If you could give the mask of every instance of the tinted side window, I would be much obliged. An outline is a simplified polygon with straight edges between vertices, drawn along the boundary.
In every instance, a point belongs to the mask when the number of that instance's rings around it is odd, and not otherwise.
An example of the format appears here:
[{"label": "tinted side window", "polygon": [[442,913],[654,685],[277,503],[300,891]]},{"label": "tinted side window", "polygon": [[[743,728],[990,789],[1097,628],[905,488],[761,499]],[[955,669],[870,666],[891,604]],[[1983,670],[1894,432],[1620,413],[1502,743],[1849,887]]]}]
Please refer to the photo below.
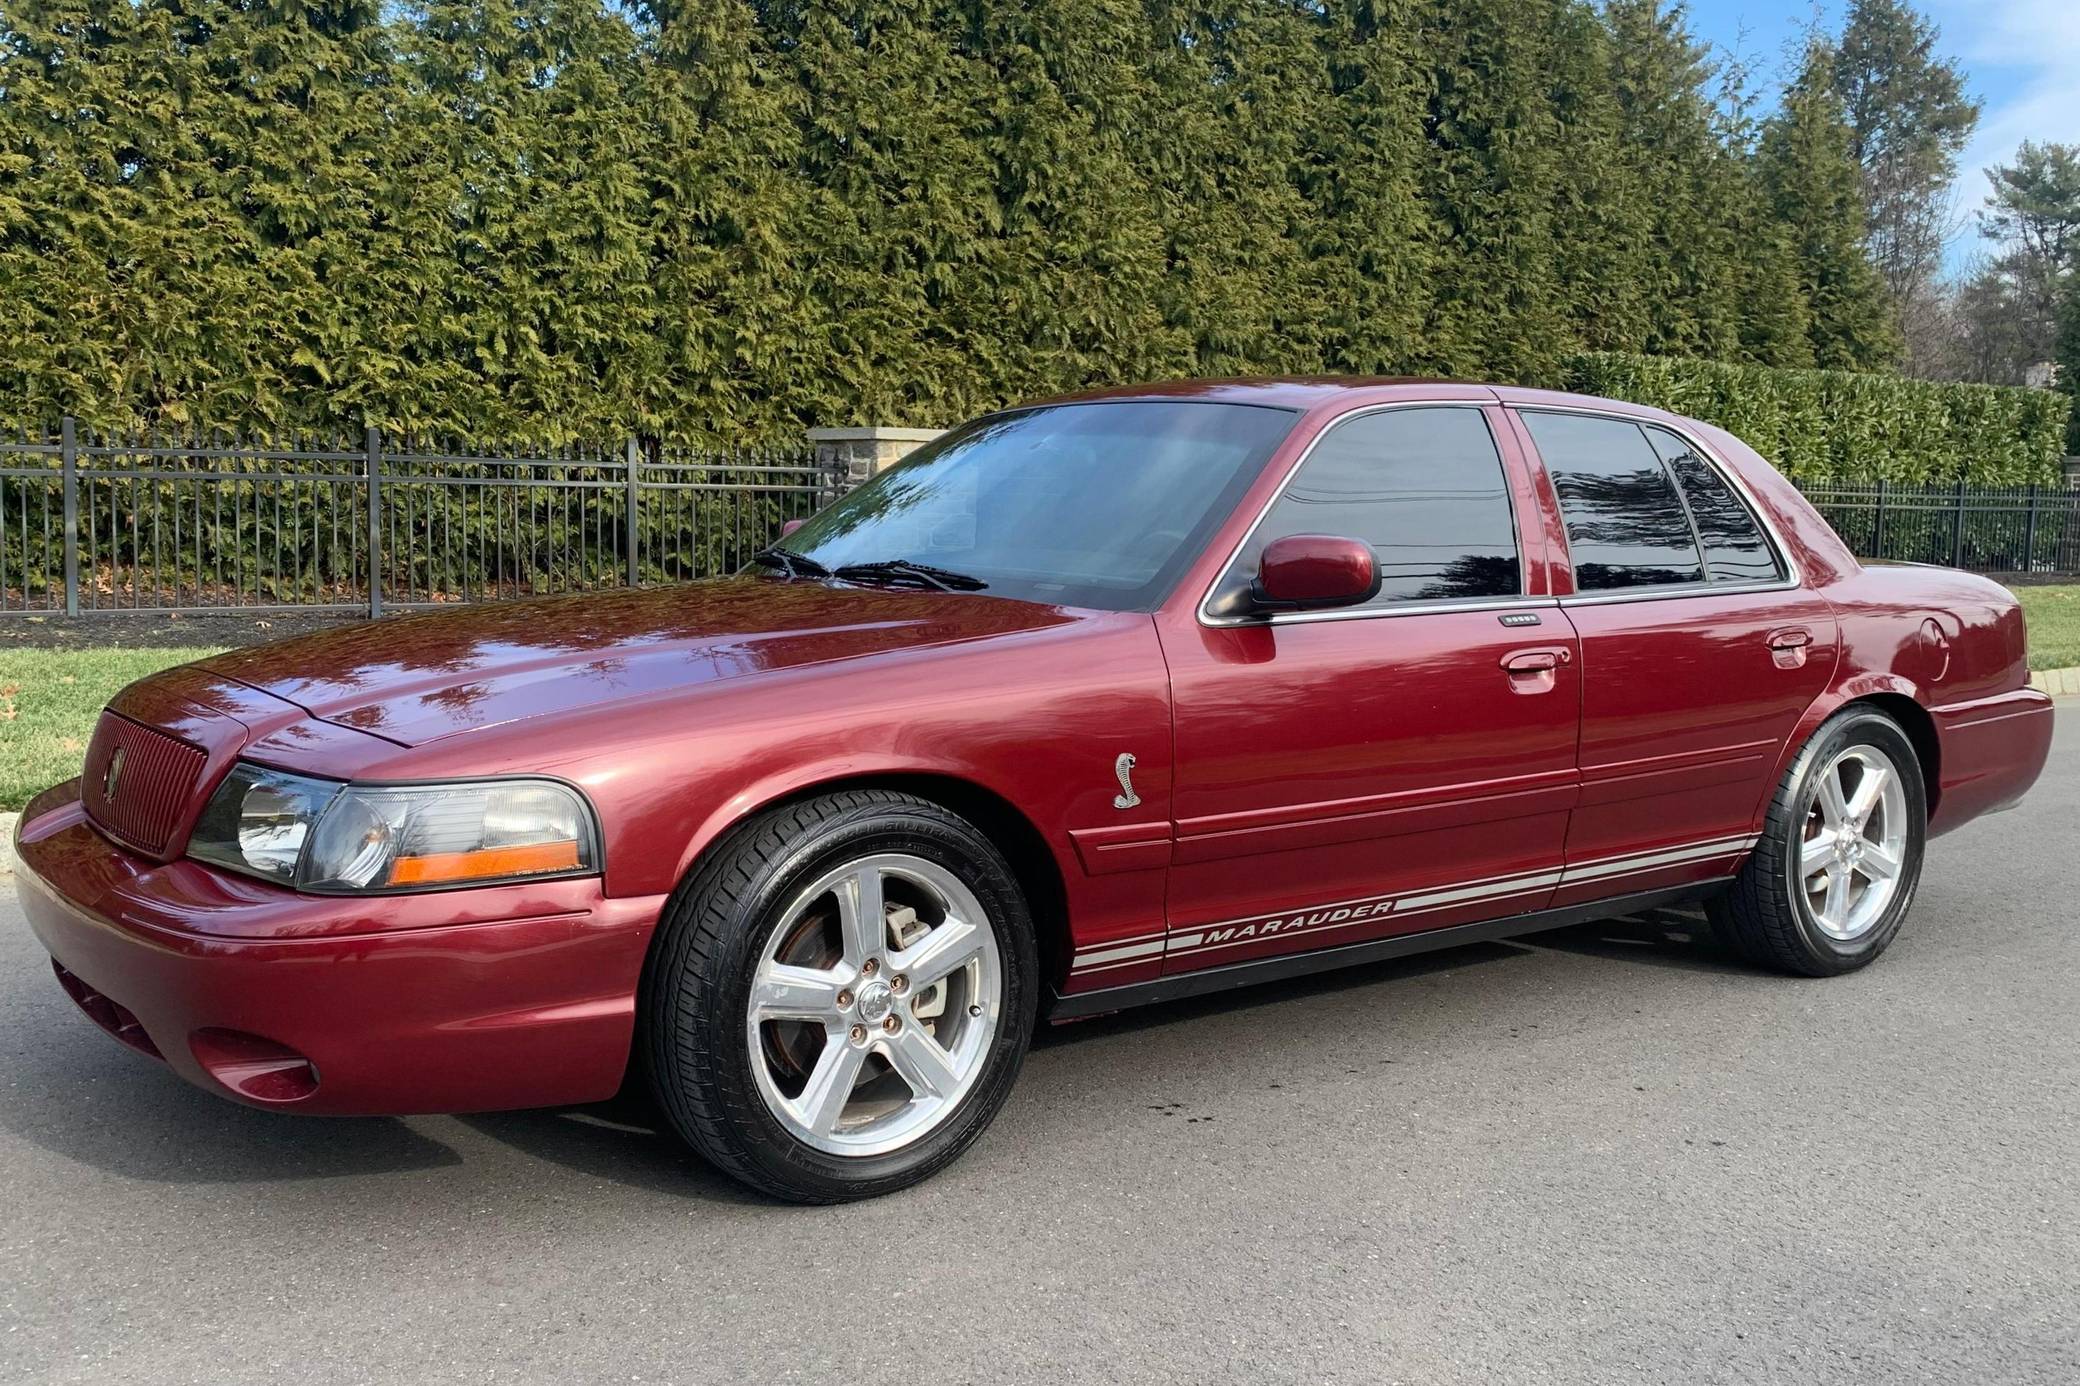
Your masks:
[{"label": "tinted side window", "polygon": [[1322,437],[1252,537],[1235,574],[1246,583],[1264,546],[1277,538],[1303,533],[1340,535],[1369,542],[1376,553],[1384,581],[1373,606],[1416,600],[1439,600],[1518,595],[1521,590],[1519,557],[1509,496],[1501,460],[1483,415],[1473,407],[1390,409],[1335,425]]},{"label": "tinted side window", "polygon": [[1703,582],[1703,566],[1687,514],[1664,465],[1638,425],[1623,420],[1525,410],[1522,414],[1556,487],[1567,530],[1577,588],[1584,591]]},{"label": "tinted side window", "polygon": [[1755,517],[1723,477],[1681,438],[1663,429],[1650,427],[1645,430],[1660,456],[1671,468],[1683,493],[1703,549],[1708,576],[1715,581],[1766,581],[1782,577],[1780,566]]}]

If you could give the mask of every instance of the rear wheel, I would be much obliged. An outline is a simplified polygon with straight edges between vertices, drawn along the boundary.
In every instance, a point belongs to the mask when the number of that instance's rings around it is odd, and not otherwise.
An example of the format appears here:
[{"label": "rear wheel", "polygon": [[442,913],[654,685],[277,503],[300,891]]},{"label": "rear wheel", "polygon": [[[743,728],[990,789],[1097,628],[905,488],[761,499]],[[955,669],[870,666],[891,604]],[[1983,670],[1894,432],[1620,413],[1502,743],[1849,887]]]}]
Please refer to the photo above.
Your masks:
[{"label": "rear wheel", "polygon": [[1005,1099],[1029,1041],[1037,965],[1030,921],[1015,881],[996,849],[973,826],[936,804],[884,790],[830,794],[772,812],[737,834],[697,871],[668,912],[642,997],[649,1067],[660,1105],[679,1134],[720,1168],[768,1192],[798,1201],[831,1202],[885,1193],[921,1180],[951,1161],[979,1135]]},{"label": "rear wheel", "polygon": [[1715,928],[1729,944],[1756,962],[1807,977],[1833,975],[1863,967],[1886,949],[1905,918],[1918,884],[1925,843],[1926,799],[1918,758],[1898,724],[1877,710],[1855,706],[1822,725],[1794,762],[1771,804],[1763,836],[1729,892],[1710,907]]}]

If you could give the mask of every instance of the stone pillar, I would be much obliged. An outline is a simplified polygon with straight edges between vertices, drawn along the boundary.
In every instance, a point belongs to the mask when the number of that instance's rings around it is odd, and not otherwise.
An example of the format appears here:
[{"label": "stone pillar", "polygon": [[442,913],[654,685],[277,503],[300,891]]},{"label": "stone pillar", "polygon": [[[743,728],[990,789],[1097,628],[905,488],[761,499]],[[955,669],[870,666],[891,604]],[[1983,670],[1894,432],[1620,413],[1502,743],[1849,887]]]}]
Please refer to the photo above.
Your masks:
[{"label": "stone pillar", "polygon": [[923,444],[939,437],[942,430],[879,426],[862,427],[830,427],[809,429],[806,434],[819,462],[842,463],[846,468],[848,488],[857,485],[884,470]]}]

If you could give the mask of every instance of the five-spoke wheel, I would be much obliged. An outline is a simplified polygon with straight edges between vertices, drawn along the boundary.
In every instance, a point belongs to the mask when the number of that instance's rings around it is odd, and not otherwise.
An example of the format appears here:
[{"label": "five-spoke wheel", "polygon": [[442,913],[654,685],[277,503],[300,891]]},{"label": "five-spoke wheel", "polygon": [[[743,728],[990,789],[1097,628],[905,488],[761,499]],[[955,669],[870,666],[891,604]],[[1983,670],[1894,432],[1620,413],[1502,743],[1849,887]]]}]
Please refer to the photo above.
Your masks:
[{"label": "five-spoke wheel", "polygon": [[1901,925],[1918,882],[1925,836],[1926,800],[1918,753],[1898,724],[1875,707],[1854,703],[1819,727],[1795,759],[1769,807],[1761,840],[1729,890],[1709,903],[1715,929],[1726,942],[1757,962],[1806,976],[1834,975],[1862,966],[1882,952]]},{"label": "five-spoke wheel", "polygon": [[1873,927],[1896,892],[1905,857],[1908,832],[1905,798],[1898,767],[1882,748],[1861,743],[1838,751],[1820,773],[1800,845],[1799,873],[1816,926],[1831,939],[1853,941]]},{"label": "five-spoke wheel", "polygon": [[672,1127],[718,1167],[767,1191],[801,1201],[829,1202],[886,1193],[922,1179],[957,1156],[987,1125],[1008,1094],[1031,1036],[1038,968],[1032,926],[1018,881],[994,844],[971,824],[941,805],[890,790],[832,792],[768,811],[703,858],[667,910],[645,974],[639,1012],[652,1086]]},{"label": "five-spoke wheel", "polygon": [[1002,969],[993,925],[970,889],[948,870],[918,856],[883,853],[844,863],[813,881],[795,897],[770,934],[749,992],[747,1040],[761,1097],[796,1138],[835,1154],[872,1154],[898,1148],[932,1128],[954,1110],[982,1071],[1002,1015]]}]

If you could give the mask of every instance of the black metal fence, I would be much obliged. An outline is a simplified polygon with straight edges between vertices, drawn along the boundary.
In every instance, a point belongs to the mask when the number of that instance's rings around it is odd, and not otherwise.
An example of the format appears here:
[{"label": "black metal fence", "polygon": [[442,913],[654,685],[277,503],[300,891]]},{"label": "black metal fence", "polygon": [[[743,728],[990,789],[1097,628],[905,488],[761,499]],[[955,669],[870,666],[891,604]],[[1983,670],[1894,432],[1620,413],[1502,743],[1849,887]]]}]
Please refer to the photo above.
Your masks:
[{"label": "black metal fence", "polygon": [[810,452],[694,452],[626,440],[609,447],[491,453],[385,438],[374,429],[359,437],[258,442],[85,436],[68,418],[54,436],[0,438],[0,611],[367,610],[687,580],[734,571],[788,519],[808,515],[842,492],[843,464],[818,462]]},{"label": "black metal fence", "polygon": [[[610,447],[489,453],[381,436],[265,442],[88,436],[67,419],[53,436],[0,438],[0,611],[366,610],[680,581],[735,571],[789,519],[808,515],[844,491],[844,464],[819,461],[809,452],[696,452],[625,440]],[[1945,564],[1992,573],[2080,573],[2080,488],[1997,489],[1814,483],[1803,491],[1859,556]]]},{"label": "black metal fence", "polygon": [[1810,483],[1800,489],[1859,557],[1925,562],[2001,574],[2080,573],[2080,488],[2039,487],[1996,489],[1963,486],[1907,487],[1879,484]]}]

